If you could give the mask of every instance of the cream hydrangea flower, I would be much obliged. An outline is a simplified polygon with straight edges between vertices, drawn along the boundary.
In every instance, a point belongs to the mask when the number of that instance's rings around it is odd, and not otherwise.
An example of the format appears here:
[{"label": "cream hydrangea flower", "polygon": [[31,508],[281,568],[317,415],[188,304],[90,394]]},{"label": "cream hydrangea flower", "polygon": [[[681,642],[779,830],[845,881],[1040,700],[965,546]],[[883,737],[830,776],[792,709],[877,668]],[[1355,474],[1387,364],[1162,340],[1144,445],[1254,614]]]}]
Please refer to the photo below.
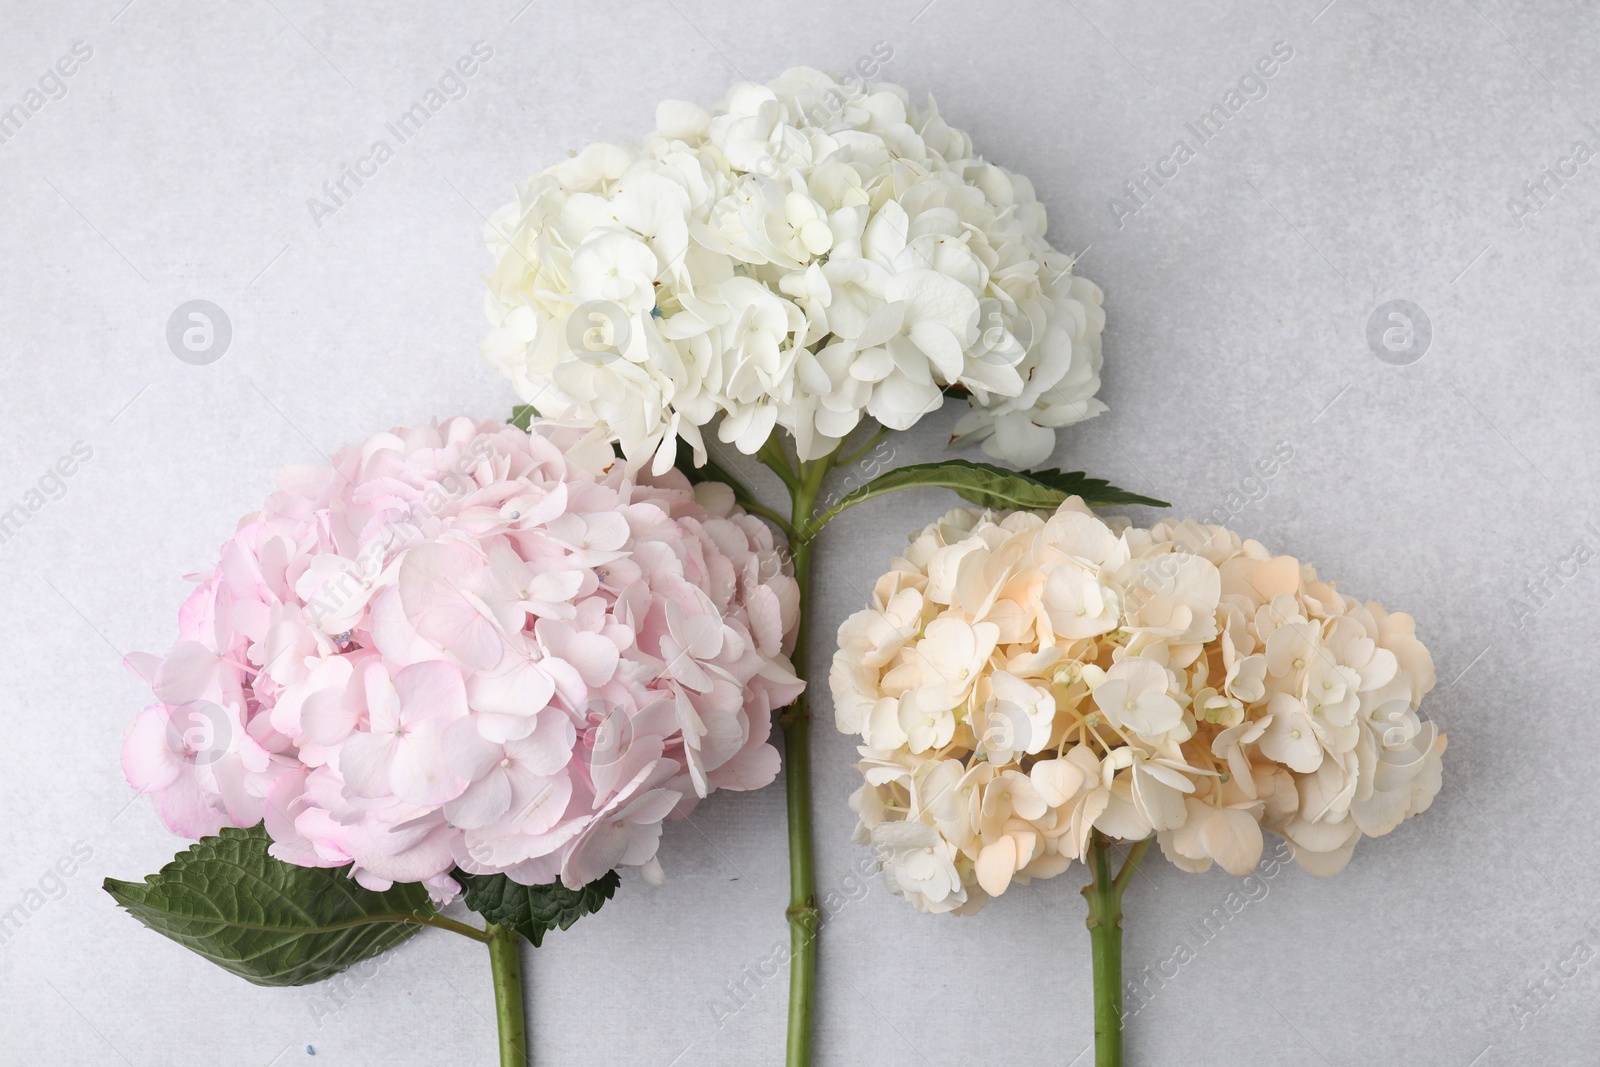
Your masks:
[{"label": "cream hydrangea flower", "polygon": [[640,144],[596,144],[539,174],[492,218],[485,234],[497,262],[488,279],[489,330],[482,352],[544,415],[608,427],[633,459],[654,452],[657,474],[671,465],[680,435],[704,463],[702,428],[720,415],[719,437],[754,454],[778,426],[793,434],[802,461],[826,456],[865,416],[902,430],[942,404],[946,388],[967,394],[970,406],[954,433],[1019,466],[1037,466],[1054,450],[1055,430],[1106,410],[1098,400],[1102,293],[1045,241],[1046,214],[1027,179],[977,156],[967,135],[946,125],[931,100],[919,109],[900,86],[876,82],[845,84],[810,68],[794,68],[768,85],[740,84],[712,111],[678,101],[660,105],[655,130]]},{"label": "cream hydrangea flower", "polygon": [[876,844],[889,887],[926,912],[972,911],[1016,881],[1059,874],[1086,854],[1091,831],[1131,842],[1155,836],[1169,859],[1187,871],[1216,865],[1242,876],[1260,860],[1264,828],[1287,838],[1301,867],[1329,875],[1346,865],[1359,838],[1381,836],[1428,807],[1439,789],[1444,738],[1417,710],[1435,680],[1432,662],[1409,617],[1343,596],[1310,567],[1219,527],[1186,522],[1143,529],[1101,519],[1073,497],[1050,516],[955,509],[917,535],[875,587],[871,605],[842,624],[830,676],[839,730],[859,736],[865,784],[851,800],[859,816],[858,841]]}]

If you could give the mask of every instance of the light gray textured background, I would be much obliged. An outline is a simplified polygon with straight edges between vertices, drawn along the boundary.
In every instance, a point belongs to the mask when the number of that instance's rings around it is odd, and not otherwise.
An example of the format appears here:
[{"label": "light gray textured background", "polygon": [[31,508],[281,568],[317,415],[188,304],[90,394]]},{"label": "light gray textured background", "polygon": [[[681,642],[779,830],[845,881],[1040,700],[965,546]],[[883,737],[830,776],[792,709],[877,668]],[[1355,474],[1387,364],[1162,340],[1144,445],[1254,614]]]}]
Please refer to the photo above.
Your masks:
[{"label": "light gray textured background", "polygon": [[[6,2],[0,20],[0,108],[11,106],[79,40],[93,56],[0,150],[1,511],[80,440],[94,456],[1,550],[0,912],[20,901],[78,841],[94,855],[0,950],[3,1064],[249,1065],[489,1063],[493,1049],[490,984],[482,948],[433,930],[402,947],[330,1017],[326,990],[257,990],[142,929],[99,891],[102,876],[141,877],[180,846],[121,781],[119,736],[146,696],[119,654],[168,647],[186,586],[286,462],[307,463],[377,429],[439,415],[504,413],[510,390],[479,361],[483,219],[520,179],[587,142],[642,133],[666,96],[711,103],[739,76],[765,79],[798,62],[843,71],[883,41],[894,51],[883,76],[936,96],[987,156],[1030,175],[1051,213],[1051,235],[1107,293],[1105,416],[1063,434],[1055,460],[1173,500],[1182,514],[1236,511],[1232,526],[1315,563],[1347,591],[1414,613],[1441,680],[1423,707],[1449,732],[1444,791],[1430,813],[1359,851],[1343,876],[1322,882],[1288,869],[1210,937],[1197,926],[1239,883],[1152,862],[1128,896],[1127,969],[1154,968],[1184,939],[1199,949],[1130,1024],[1130,1062],[1145,1064],[1590,1064],[1600,1035],[1596,875],[1597,560],[1578,564],[1577,545],[1598,549],[1595,355],[1600,160],[1587,162],[1531,212],[1509,203],[1582,142],[1600,149],[1600,20],[1592,3],[1495,0],[1147,3],[747,2],[318,4],[305,0]],[[666,887],[626,880],[615,902],[527,960],[538,1063],[556,1065],[777,1064],[783,1043],[785,980],[749,980],[785,938],[783,792],[719,796],[665,834]],[[819,1065],[1068,1064],[1090,1041],[1090,977],[1079,873],[1012,891],[975,919],[921,917],[873,884],[825,927],[816,1040]],[[853,510],[823,539],[812,624],[821,681],[833,632],[911,530],[953,501],[927,491]],[[479,39],[495,51],[469,87],[333,216],[316,225],[306,204]],[[849,843],[853,753],[822,695],[815,744],[819,886],[841,894],[865,851]],[[1109,202],[1280,41],[1294,56],[1197,156],[1120,227]],[[214,300],[232,320],[232,347],[209,367],[180,363],[164,341],[168,315],[193,298]],[[1431,348],[1407,367],[1379,361],[1365,340],[1369,315],[1391,298],[1415,302],[1432,322]],[[955,414],[947,409],[895,441],[897,463],[934,457]],[[1260,491],[1251,467],[1283,441],[1294,459]],[[712,1007],[743,979],[749,1003],[719,1025]]]}]

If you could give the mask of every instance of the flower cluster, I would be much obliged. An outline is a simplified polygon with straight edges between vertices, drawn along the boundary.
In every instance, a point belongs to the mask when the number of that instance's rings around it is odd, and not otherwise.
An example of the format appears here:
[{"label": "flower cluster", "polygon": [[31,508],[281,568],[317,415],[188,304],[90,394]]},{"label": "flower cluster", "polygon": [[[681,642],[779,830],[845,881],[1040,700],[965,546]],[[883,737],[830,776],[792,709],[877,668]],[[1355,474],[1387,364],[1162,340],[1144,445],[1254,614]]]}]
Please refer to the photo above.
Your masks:
[{"label": "flower cluster", "polygon": [[130,784],[152,796],[173,831],[195,837],[265,821],[277,858],[304,866],[354,865],[354,876],[368,888],[423,881],[442,899],[456,891],[451,869],[578,887],[623,864],[659,876],[655,855],[664,817],[685,812],[714,789],[756,789],[775,778],[779,755],[768,742],[771,712],[803,689],[787,657],[798,612],[798,590],[766,525],[736,508],[726,485],[690,486],[680,473],[637,478],[599,433],[536,422],[531,430],[461,419],[379,434],[338,454],[331,468],[289,469],[261,512],[247,517],[179,612],[179,641],[166,657],[130,656],[158,698],[130,727],[122,758]]},{"label": "flower cluster", "polygon": [[1360,836],[1379,836],[1428,807],[1439,788],[1444,737],[1416,709],[1435,681],[1434,667],[1410,617],[1346,597],[1295,558],[1273,554],[1219,526],[1187,522],[1144,529],[1102,520],[1073,497],[1050,516],[955,509],[920,533],[875,586],[871,607],[844,622],[830,676],[838,728],[861,737],[865,784],[851,800],[859,815],[858,840],[877,846],[888,886],[926,912],[973,911],[1016,880],[1054,876],[1085,855],[1092,830],[1128,842],[1156,834],[1167,858],[1188,871],[1204,871],[1213,863],[1242,876],[1261,858],[1263,826],[1287,838],[1300,865],[1321,876],[1343,868]]},{"label": "flower cluster", "polygon": [[656,129],[641,145],[598,143],[540,174],[492,218],[485,234],[497,261],[489,280],[487,356],[543,414],[609,427],[633,459],[655,452],[657,473],[669,466],[681,435],[704,463],[703,427],[720,414],[719,438],[753,455],[778,425],[794,436],[802,460],[826,455],[867,415],[891,429],[905,429],[941,404],[946,386],[966,391],[971,406],[954,433],[1019,466],[1037,465],[1053,451],[1056,429],[1099,414],[1101,292],[1045,241],[1046,214],[1027,179],[975,156],[970,137],[946,124],[931,101],[919,110],[899,86],[873,82],[843,83],[809,68],[795,68],[768,85],[741,84],[714,111],[679,101],[660,105]]}]

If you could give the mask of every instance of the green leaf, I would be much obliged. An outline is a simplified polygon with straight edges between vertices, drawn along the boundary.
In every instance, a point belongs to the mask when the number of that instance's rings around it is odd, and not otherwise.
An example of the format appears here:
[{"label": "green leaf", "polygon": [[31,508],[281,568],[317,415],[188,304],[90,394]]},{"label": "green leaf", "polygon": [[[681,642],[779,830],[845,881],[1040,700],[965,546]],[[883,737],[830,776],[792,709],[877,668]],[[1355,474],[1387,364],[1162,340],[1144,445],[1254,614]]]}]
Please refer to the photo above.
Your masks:
[{"label": "green leaf", "polygon": [[261,826],[249,829],[225,828],[217,836],[205,837],[141,883],[106,879],[103,888],[141,923],[257,986],[297,986],[323,980],[390,948],[422,929],[418,921],[435,915],[423,886],[400,883],[382,894],[366,890],[348,876],[348,869],[309,868],[292,865],[268,856],[269,837]]},{"label": "green leaf", "polygon": [[539,947],[545,934],[558,928],[566,930],[581,917],[595,912],[612,897],[621,880],[614,870],[578,890],[569,890],[559,882],[526,887],[503,874],[473,875],[457,870],[453,876],[463,885],[465,905],[492,923],[512,928]]},{"label": "green leaf", "polygon": [[1168,502],[1121,489],[1102,479],[1089,477],[1083,472],[1066,472],[1048,469],[1016,472],[1025,477],[1058,490],[1066,495],[1078,495],[1090,506],[1099,507],[1138,505],[1164,508],[1172,506]]},{"label": "green leaf", "polygon": [[1040,471],[1022,472],[1012,471],[987,463],[955,459],[907,466],[886,472],[852,491],[826,511],[824,521],[862,501],[901,489],[929,487],[950,489],[980,507],[998,509],[1052,510],[1070,495],[1079,495],[1091,506],[1138,504],[1161,507],[1169,506],[1164,502],[1116,488],[1103,480],[1090,478],[1081,472]]},{"label": "green leaf", "polygon": [[540,415],[532,405],[522,404],[513,406],[512,414],[508,424],[526,432],[530,431],[531,420]]}]

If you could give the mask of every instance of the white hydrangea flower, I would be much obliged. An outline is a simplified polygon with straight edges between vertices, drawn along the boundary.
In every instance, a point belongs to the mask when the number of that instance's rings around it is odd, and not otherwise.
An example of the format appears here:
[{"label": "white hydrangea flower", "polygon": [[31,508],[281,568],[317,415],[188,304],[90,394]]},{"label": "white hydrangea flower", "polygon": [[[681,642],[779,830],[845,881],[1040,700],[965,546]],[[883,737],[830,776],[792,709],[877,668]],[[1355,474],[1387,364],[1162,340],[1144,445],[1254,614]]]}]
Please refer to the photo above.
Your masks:
[{"label": "white hydrangea flower", "polygon": [[1155,836],[1169,859],[1187,871],[1222,868],[1242,876],[1260,860],[1264,829],[1283,835],[1306,870],[1329,875],[1346,865],[1359,838],[1381,836],[1428,807],[1438,791],[1445,740],[1417,708],[1435,681],[1432,662],[1409,617],[1343,596],[1306,565],[1218,527],[1187,522],[1142,529],[1100,519],[1073,497],[1050,516],[955,509],[917,535],[875,587],[871,606],[844,621],[830,677],[838,729],[859,737],[865,785],[851,801],[860,818],[857,839],[877,844],[887,885],[925,911],[973,911],[1017,881],[1059,874],[1085,853],[1092,831],[1130,842]]},{"label": "white hydrangea flower", "polygon": [[970,406],[954,435],[1018,466],[1037,466],[1055,449],[1055,429],[1098,415],[1102,295],[1045,241],[1046,214],[1027,179],[974,155],[970,138],[945,124],[932,100],[919,109],[900,86],[876,82],[845,84],[810,68],[794,68],[767,85],[738,84],[713,111],[670,100],[658,107],[656,129],[640,144],[596,144],[536,176],[490,222],[485,235],[497,262],[489,277],[484,354],[544,416],[605,425],[634,459],[655,452],[658,473],[672,463],[680,435],[704,462],[702,428],[720,416],[719,438],[753,454],[779,426],[794,436],[801,460],[824,457],[865,417],[902,430],[942,404],[946,389],[966,393]]}]

